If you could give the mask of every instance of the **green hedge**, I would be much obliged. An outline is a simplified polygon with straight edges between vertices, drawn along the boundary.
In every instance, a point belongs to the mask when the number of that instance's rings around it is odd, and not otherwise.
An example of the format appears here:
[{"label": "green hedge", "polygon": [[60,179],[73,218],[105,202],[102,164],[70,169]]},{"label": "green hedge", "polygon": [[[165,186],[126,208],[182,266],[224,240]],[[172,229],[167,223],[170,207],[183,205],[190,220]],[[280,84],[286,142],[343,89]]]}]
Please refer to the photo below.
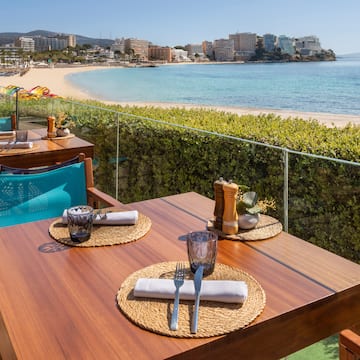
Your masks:
[{"label": "green hedge", "polygon": [[[360,127],[349,125],[343,129],[329,128],[320,124],[316,120],[284,119],[274,115],[243,116],[203,109],[186,110],[182,108],[163,109],[152,107],[128,107],[110,106],[95,102],[87,102],[91,107],[61,102],[44,104],[42,108],[48,111],[68,111],[77,117],[77,126],[74,131],[95,144],[95,172],[97,187],[115,196],[115,165],[119,161],[119,199],[124,203],[189,191],[195,191],[213,198],[213,181],[220,176],[240,184],[246,184],[259,193],[260,198],[274,198],[278,208],[270,214],[283,221],[283,154],[279,150],[241,142],[231,139],[164,124],[172,123],[278,146],[297,151],[358,162],[360,158]],[[289,232],[300,237],[355,261],[360,262],[360,179],[360,166],[351,166],[289,153]],[[29,101],[22,109],[23,114],[31,115],[32,107]],[[120,139],[119,154],[117,159],[117,141],[118,135]],[[162,122],[150,121],[137,116],[155,119]],[[36,111],[37,117],[41,106],[37,102]],[[116,124],[119,119],[119,132]]]},{"label": "green hedge", "polygon": [[[283,221],[283,156],[281,151],[195,131],[153,122],[123,114],[118,116],[119,120],[120,150],[119,197],[124,203],[189,191],[196,191],[213,198],[213,181],[220,176],[238,183],[250,185],[261,197],[274,198],[277,204],[277,210],[271,214]],[[289,232],[355,261],[360,261],[359,183],[360,167],[340,164],[293,154],[289,154],[290,175],[289,180]],[[164,109],[132,107],[123,108],[111,107],[115,110],[164,121],[212,131],[320,155],[337,157],[353,161],[359,160],[359,127],[349,126],[343,129],[330,129],[316,122],[297,119],[282,119],[273,115],[251,116],[241,116],[205,110]],[[96,144],[96,152],[99,163],[96,181],[103,190],[114,194],[114,184],[109,181],[115,173],[117,127],[115,121],[118,115],[91,109],[85,114],[78,110],[79,128],[88,139]]]}]

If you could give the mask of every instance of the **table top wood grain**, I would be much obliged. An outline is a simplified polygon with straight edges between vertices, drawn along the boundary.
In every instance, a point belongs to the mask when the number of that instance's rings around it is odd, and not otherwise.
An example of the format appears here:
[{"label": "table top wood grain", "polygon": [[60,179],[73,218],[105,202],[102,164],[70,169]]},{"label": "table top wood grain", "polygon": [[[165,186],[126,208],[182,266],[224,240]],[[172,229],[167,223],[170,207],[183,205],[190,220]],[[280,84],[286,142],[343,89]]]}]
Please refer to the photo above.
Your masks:
[{"label": "table top wood grain", "polygon": [[24,152],[14,153],[4,150],[0,151],[0,164],[6,165],[11,167],[26,168],[51,165],[60,162],[62,162],[76,156],[80,153],[85,153],[86,157],[94,158],[94,145],[89,142],[78,137],[63,138],[45,139],[48,130],[44,128],[37,128],[39,129],[28,130],[28,141],[32,141],[36,146],[32,152]]},{"label": "table top wood grain", "polygon": [[183,240],[189,231],[204,229],[213,212],[214,201],[195,193],[192,192],[124,205],[124,209],[136,209],[152,219],[152,230],[140,240],[124,245],[95,248],[73,248],[60,245],[49,236],[48,228],[53,219],[0,229],[0,353],[4,359],[163,359],[278,359],[350,326],[360,317],[360,266],[284,232],[271,239],[247,242],[220,240],[217,261],[240,268],[256,278],[266,291],[266,306],[261,315],[247,327],[223,336],[201,339],[178,339],[155,334],[137,327],[125,317],[117,307],[116,294],[123,281],[132,273],[142,268],[159,262],[187,260],[186,244]]}]

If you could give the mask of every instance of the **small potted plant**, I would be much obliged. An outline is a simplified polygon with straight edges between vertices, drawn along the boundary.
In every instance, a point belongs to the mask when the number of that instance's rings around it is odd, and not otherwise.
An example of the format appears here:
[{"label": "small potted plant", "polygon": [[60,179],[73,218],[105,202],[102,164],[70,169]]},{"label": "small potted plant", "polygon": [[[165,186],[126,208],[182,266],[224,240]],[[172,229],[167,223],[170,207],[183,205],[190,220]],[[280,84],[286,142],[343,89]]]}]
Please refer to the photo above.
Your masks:
[{"label": "small potted plant", "polygon": [[64,112],[62,112],[57,115],[55,122],[56,131],[56,135],[59,137],[65,137],[69,135],[70,133],[70,129],[74,127],[75,127],[75,123],[74,118],[70,115]]},{"label": "small potted plant", "polygon": [[[260,219],[260,213],[266,213],[269,208],[276,209],[274,200],[267,200],[269,199],[261,200],[258,199],[258,194],[253,191],[249,191],[239,190],[237,202],[238,221],[238,225],[240,229],[250,229],[254,228]],[[242,187],[245,189],[248,187]]]}]

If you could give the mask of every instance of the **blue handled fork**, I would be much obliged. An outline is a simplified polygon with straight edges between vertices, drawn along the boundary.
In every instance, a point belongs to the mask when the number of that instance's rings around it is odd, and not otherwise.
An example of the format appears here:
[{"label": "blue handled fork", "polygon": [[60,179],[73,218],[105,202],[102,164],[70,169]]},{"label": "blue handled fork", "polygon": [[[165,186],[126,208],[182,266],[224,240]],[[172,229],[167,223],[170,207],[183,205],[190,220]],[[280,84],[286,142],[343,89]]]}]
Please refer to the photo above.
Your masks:
[{"label": "blue handled fork", "polygon": [[177,263],[174,278],[174,284],[176,288],[175,294],[174,307],[171,319],[170,328],[172,330],[177,330],[178,328],[178,318],[179,298],[179,292],[180,288],[184,283],[185,270],[183,264],[181,263]]}]

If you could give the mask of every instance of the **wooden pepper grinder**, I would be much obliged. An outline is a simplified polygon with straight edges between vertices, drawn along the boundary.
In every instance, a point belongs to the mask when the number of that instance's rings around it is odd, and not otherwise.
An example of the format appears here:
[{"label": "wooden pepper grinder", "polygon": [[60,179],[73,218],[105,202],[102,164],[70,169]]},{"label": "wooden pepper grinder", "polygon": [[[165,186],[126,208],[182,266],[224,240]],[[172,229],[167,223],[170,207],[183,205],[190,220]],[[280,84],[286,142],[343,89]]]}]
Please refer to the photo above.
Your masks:
[{"label": "wooden pepper grinder", "polygon": [[238,216],[236,208],[236,202],[238,191],[238,185],[230,181],[223,185],[224,197],[224,205],[223,222],[222,229],[223,233],[230,235],[238,234]]},{"label": "wooden pepper grinder", "polygon": [[214,228],[220,230],[222,230],[223,219],[224,207],[224,197],[223,186],[226,182],[221,176],[219,179],[214,182],[214,191],[215,199],[214,218],[215,216],[214,223]]},{"label": "wooden pepper grinder", "polygon": [[48,138],[52,138],[56,137],[55,119],[56,118],[52,116],[48,116],[47,119],[47,126],[48,124],[47,132],[47,136]]},{"label": "wooden pepper grinder", "polygon": [[17,130],[17,119],[16,114],[12,114],[11,117],[11,130]]}]

